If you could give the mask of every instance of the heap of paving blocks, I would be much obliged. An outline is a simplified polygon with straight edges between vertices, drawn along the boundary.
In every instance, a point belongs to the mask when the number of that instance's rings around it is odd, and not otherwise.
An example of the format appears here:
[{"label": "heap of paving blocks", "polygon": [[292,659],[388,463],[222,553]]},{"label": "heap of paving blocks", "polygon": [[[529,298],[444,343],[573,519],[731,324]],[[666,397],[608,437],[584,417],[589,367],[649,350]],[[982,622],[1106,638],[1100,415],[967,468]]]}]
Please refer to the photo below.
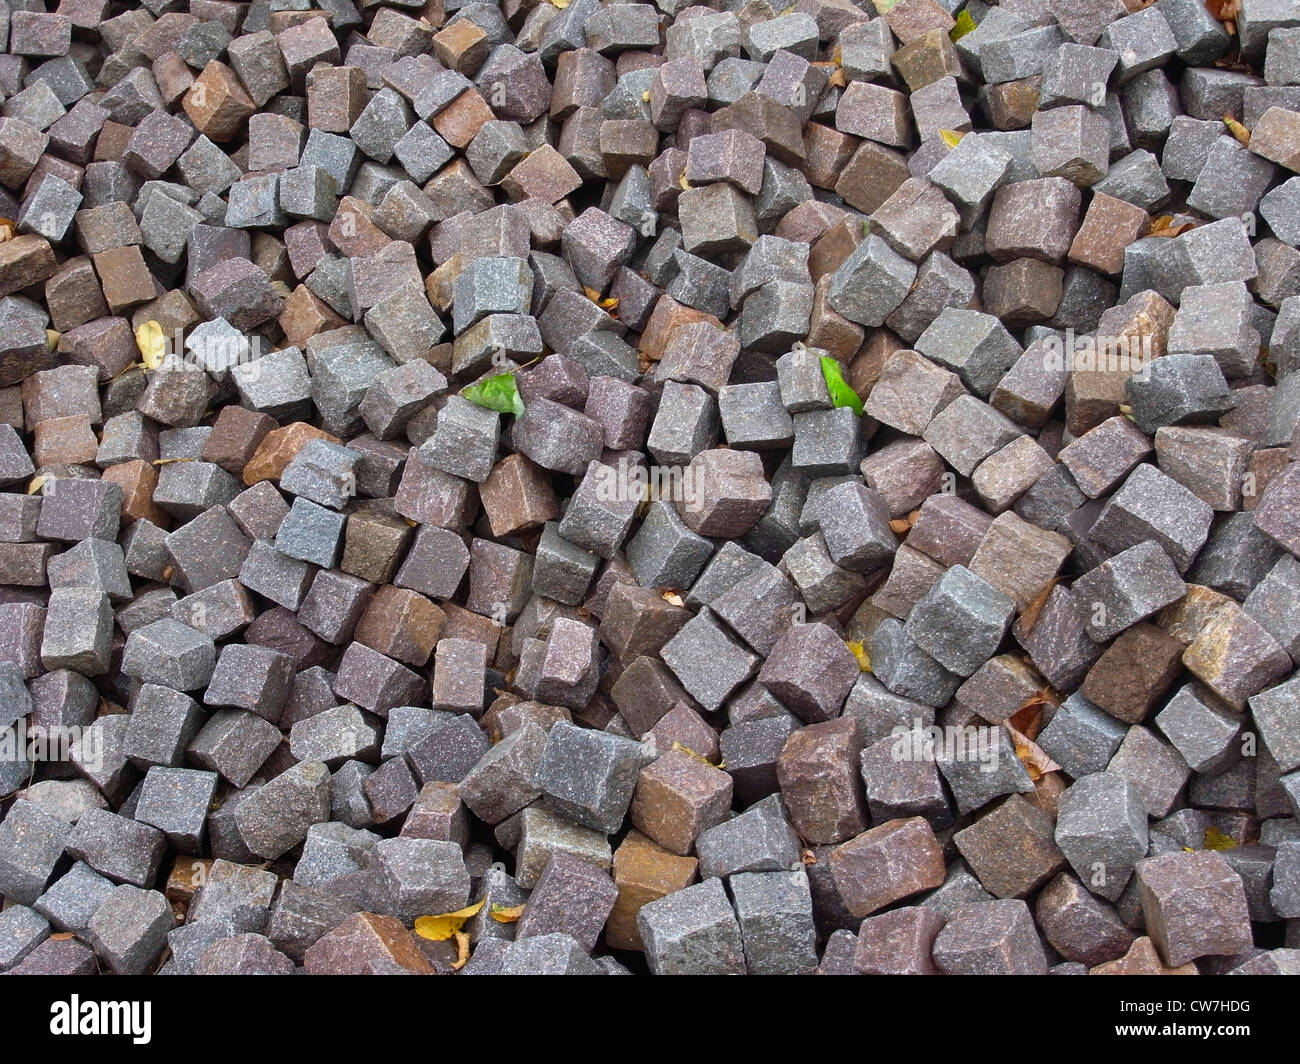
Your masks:
[{"label": "heap of paving blocks", "polygon": [[[798,0],[522,3],[23,0],[0,6],[0,668],[0,971],[20,973],[899,974],[1300,973],[1300,7],[1289,0],[1246,0],[1222,23],[1199,1]],[[462,911],[461,940],[424,938],[418,918]]]}]

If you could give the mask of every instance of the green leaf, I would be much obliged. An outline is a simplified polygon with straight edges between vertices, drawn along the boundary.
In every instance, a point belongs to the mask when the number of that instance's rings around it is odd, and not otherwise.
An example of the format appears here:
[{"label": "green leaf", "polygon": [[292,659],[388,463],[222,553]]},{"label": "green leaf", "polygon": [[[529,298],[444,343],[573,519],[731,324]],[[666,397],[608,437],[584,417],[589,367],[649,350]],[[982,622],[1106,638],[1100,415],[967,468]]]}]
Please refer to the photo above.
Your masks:
[{"label": "green leaf", "polygon": [[968,10],[962,10],[956,18],[956,23],[949,33],[950,39],[955,42],[974,30],[976,26],[972,16]]},{"label": "green leaf", "polygon": [[863,402],[843,378],[840,365],[833,357],[823,356],[820,360],[823,374],[831,397],[835,407],[851,407],[859,417],[863,412]]},{"label": "green leaf", "polygon": [[487,378],[478,383],[467,386],[462,392],[463,397],[477,405],[504,413],[511,413],[518,417],[524,413],[524,404],[517,390],[514,372],[508,372]]}]

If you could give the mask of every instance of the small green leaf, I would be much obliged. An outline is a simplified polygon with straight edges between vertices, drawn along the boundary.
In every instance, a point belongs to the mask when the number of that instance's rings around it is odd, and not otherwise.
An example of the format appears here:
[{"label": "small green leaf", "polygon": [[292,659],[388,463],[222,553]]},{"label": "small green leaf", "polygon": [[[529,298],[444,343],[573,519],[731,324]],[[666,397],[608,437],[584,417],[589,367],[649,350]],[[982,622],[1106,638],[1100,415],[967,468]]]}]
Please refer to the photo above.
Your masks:
[{"label": "small green leaf", "polygon": [[823,374],[831,397],[835,407],[851,407],[859,417],[863,412],[863,404],[861,399],[844,380],[841,371],[840,365],[833,357],[823,356],[820,360]]},{"label": "small green leaf", "polygon": [[963,10],[958,14],[955,25],[949,32],[950,39],[955,42],[975,29],[976,25],[972,16],[969,11]]},{"label": "small green leaf", "polygon": [[478,383],[467,386],[462,393],[465,398],[477,405],[504,413],[511,413],[518,417],[524,413],[524,404],[517,390],[514,372],[508,372],[487,378]]}]

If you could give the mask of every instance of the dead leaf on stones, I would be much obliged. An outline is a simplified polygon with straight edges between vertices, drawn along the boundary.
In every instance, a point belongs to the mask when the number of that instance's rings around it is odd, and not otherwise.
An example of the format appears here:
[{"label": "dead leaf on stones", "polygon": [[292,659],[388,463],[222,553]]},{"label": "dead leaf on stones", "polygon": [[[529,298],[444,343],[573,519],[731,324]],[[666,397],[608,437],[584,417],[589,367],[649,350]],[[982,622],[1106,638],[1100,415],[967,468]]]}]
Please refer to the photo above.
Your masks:
[{"label": "dead leaf on stones", "polygon": [[491,918],[496,922],[505,924],[517,922],[525,910],[525,905],[505,906],[494,904],[490,912]]},{"label": "dead leaf on stones", "polygon": [[458,931],[454,933],[458,951],[457,960],[450,965],[452,971],[458,971],[464,967],[468,962],[471,956],[470,947],[470,939],[468,934],[462,931]]},{"label": "dead leaf on stones", "polygon": [[1251,140],[1251,133],[1242,123],[1229,114],[1222,115],[1222,121],[1229,131],[1241,145],[1248,147]]},{"label": "dead leaf on stones", "polygon": [[478,913],[485,903],[485,899],[474,904],[453,912],[417,918],[414,925],[416,933],[427,940],[436,941],[444,941],[451,938],[459,932],[466,921]]},{"label": "dead leaf on stones", "polygon": [[1055,762],[1031,739],[1005,721],[1004,725],[1012,739],[1017,757],[1024,765],[1032,781],[1036,781],[1049,772],[1058,771],[1061,767]]},{"label": "dead leaf on stones", "polygon": [[1049,688],[1045,688],[1034,695],[1030,696],[1012,716],[1007,719],[1007,723],[1030,739],[1036,739],[1042,725],[1042,708],[1049,704],[1055,705],[1059,703]]},{"label": "dead leaf on stones", "polygon": [[1153,220],[1147,235],[1153,237],[1176,237],[1193,228],[1195,224],[1188,222],[1174,224],[1174,218],[1170,215],[1164,215]]},{"label": "dead leaf on stones", "polygon": [[686,754],[690,757],[703,764],[713,767],[722,767],[721,764],[715,765],[702,755],[679,741],[675,739],[670,750],[675,751],[679,751]]},{"label": "dead leaf on stones", "polygon": [[1241,0],[1206,0],[1206,7],[1214,18],[1224,23],[1234,22],[1240,13],[1241,5]]},{"label": "dead leaf on stones", "polygon": [[858,664],[861,671],[867,673],[871,672],[871,660],[869,655],[865,648],[863,641],[856,640],[846,642],[847,647],[853,655]]},{"label": "dead leaf on stones", "polygon": [[1236,848],[1238,844],[1234,839],[1212,826],[1205,830],[1203,838],[1203,845],[1206,850],[1223,851]]}]

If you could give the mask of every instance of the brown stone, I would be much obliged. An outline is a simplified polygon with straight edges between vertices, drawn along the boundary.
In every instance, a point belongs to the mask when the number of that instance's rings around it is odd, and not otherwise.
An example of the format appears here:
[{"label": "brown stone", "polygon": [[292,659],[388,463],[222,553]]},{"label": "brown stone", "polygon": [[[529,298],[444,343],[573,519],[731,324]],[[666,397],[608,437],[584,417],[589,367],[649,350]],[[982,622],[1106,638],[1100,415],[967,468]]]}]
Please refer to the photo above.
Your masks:
[{"label": "brown stone", "polygon": [[582,186],[582,178],[565,158],[551,145],[543,144],[514,166],[501,181],[501,188],[513,202],[536,198],[553,205]]},{"label": "brown stone", "polygon": [[642,334],[640,344],[640,355],[653,361],[661,359],[674,331],[680,326],[694,322],[708,322],[721,329],[721,323],[712,315],[680,304],[670,296],[662,295],[658,300]]},{"label": "brown stone", "polygon": [[392,579],[413,534],[413,528],[405,519],[394,515],[370,510],[359,510],[349,515],[345,531],[343,555],[338,567],[343,571],[375,584],[384,584]]},{"label": "brown stone", "polygon": [[560,508],[547,472],[521,454],[511,454],[494,465],[487,479],[479,487],[479,494],[493,536],[500,537],[538,526],[560,516]]},{"label": "brown stone", "polygon": [[130,245],[103,251],[92,256],[95,269],[99,277],[104,298],[111,312],[117,314],[136,305],[153,299],[160,291],[158,284],[145,263],[139,245]]},{"label": "brown stone", "polygon": [[1235,601],[1228,596],[1211,588],[1196,584],[1187,584],[1186,594],[1180,599],[1163,609],[1155,618],[1155,623],[1166,633],[1185,647],[1196,639],[1202,629],[1208,625],[1218,610]]},{"label": "brown stone", "polygon": [[841,717],[801,728],[787,738],[777,761],[777,774],[782,796],[789,811],[792,824],[800,836],[809,844],[818,845],[840,843],[863,831],[868,823],[863,789],[858,767],[861,742],[855,717]]},{"label": "brown stone", "polygon": [[323,439],[336,443],[342,443],[339,439],[320,429],[305,422],[295,422],[270,432],[263,438],[243,469],[243,481],[248,487],[263,480],[278,480],[287,466],[307,442],[313,439]]},{"label": "brown stone", "polygon": [[367,202],[351,196],[344,196],[340,200],[327,232],[328,238],[345,256],[364,258],[381,252],[392,240],[372,219],[373,209]]},{"label": "brown stone", "polygon": [[233,475],[239,476],[265,437],[277,428],[277,422],[268,415],[236,405],[227,405],[222,408],[213,424],[213,430],[204,442],[199,455],[201,460],[214,463]]},{"label": "brown stone", "polygon": [[297,347],[305,347],[308,340],[316,334],[345,326],[347,322],[307,288],[304,283],[296,287],[285,300],[278,321],[280,328],[284,331],[287,344]]},{"label": "brown stone", "polygon": [[730,810],[733,783],[730,775],[683,750],[672,750],[640,771],[630,810],[631,821],[637,829],[671,852],[683,856],[690,853],[699,834],[724,820]]},{"label": "brown stone", "polygon": [[45,282],[45,295],[51,316],[51,324],[57,331],[64,332],[108,314],[108,308],[89,257],[81,256],[68,260]]},{"label": "brown stone", "polygon": [[151,463],[140,459],[112,465],[102,473],[102,480],[116,483],[122,488],[122,516],[124,520],[145,519],[164,529],[170,527],[170,516],[153,502],[153,494],[157,484],[158,470]]},{"label": "brown stone", "polygon": [[89,418],[82,416],[66,416],[45,419],[36,423],[33,429],[33,458],[38,468],[62,464],[93,464],[99,446]]},{"label": "brown stone", "polygon": [[43,237],[24,233],[0,244],[0,296],[8,295],[45,280],[53,275],[58,267],[50,242]]},{"label": "brown stone", "polygon": [[698,861],[693,857],[677,856],[664,849],[638,831],[629,832],[613,855],[613,876],[618,894],[605,928],[606,943],[610,948],[642,951],[643,947],[635,919],[642,905],[689,886],[696,878]]},{"label": "brown stone", "polygon": [[467,18],[446,26],[432,36],[431,41],[435,57],[445,66],[470,77],[487,57],[491,44],[485,31]]},{"label": "brown stone", "polygon": [[449,144],[456,148],[465,148],[486,123],[495,119],[494,113],[477,89],[468,89],[433,118],[434,129]]},{"label": "brown stone", "polygon": [[1144,234],[1150,221],[1146,211],[1137,206],[1099,192],[1095,192],[1083,221],[1070,247],[1068,257],[1070,262],[1086,266],[1108,275],[1117,275],[1122,272],[1124,264],[1124,249]]},{"label": "brown stone", "polygon": [[1109,646],[1089,672],[1081,688],[1085,697],[1114,717],[1131,724],[1142,722],[1177,678],[1182,668],[1183,644],[1153,624],[1140,623],[1126,630]]},{"label": "brown stone", "polygon": [[953,842],[984,888],[998,898],[1025,898],[1066,866],[1066,859],[1054,840],[1054,820],[1018,794],[1013,794],[1000,805],[954,835]]},{"label": "brown stone", "polygon": [[256,110],[256,106],[234,71],[214,58],[209,62],[182,99],[182,106],[198,131],[214,142],[221,143],[234,139],[241,127]]},{"label": "brown stone", "polygon": [[179,908],[178,919],[183,920],[184,916],[195,896],[208,879],[208,875],[213,863],[212,859],[181,854],[175,857],[167,877],[164,888],[164,894],[174,907]]},{"label": "brown stone", "polygon": [[943,851],[931,827],[922,817],[890,820],[834,848],[829,859],[835,885],[846,908],[854,917],[864,917],[898,900],[942,885],[945,873]]},{"label": "brown stone", "polygon": [[1162,961],[1151,939],[1144,936],[1136,939],[1123,957],[1089,968],[1088,975],[1200,975],[1195,963],[1188,962],[1177,967],[1166,966]]},{"label": "brown stone", "polygon": [[804,147],[807,158],[804,171],[805,175],[812,184],[827,190],[833,190],[841,174],[861,142],[856,138],[831,127],[817,123],[809,123],[804,129]]},{"label": "brown stone", "polygon": [[920,906],[910,906],[901,908],[864,920],[859,928],[857,944],[853,959],[854,967],[858,973],[866,975],[925,975],[940,974],[932,958],[933,943],[945,924],[945,918],[938,911]]},{"label": "brown stone", "polygon": [[308,123],[309,128],[346,135],[367,104],[367,84],[365,71],[358,67],[347,66],[337,67],[321,66],[308,74],[307,95]]},{"label": "brown stone", "polygon": [[324,935],[304,953],[305,972],[322,975],[409,974],[425,975],[434,974],[434,969],[419,948],[413,935],[396,918],[368,913],[357,913]]},{"label": "brown stone", "polygon": [[377,588],[370,598],[354,630],[353,639],[405,664],[419,667],[427,663],[441,635],[444,622],[444,613],[436,604],[416,592],[388,585]]},{"label": "brown stone", "polygon": [[981,98],[991,124],[995,129],[1005,131],[1028,128],[1038,108],[1041,76],[1037,76],[988,86]]},{"label": "brown stone", "polygon": [[1290,466],[1291,458],[1287,448],[1263,448],[1255,451],[1250,458],[1243,478],[1242,497],[1242,508],[1248,511],[1255,510],[1272,480]]}]

